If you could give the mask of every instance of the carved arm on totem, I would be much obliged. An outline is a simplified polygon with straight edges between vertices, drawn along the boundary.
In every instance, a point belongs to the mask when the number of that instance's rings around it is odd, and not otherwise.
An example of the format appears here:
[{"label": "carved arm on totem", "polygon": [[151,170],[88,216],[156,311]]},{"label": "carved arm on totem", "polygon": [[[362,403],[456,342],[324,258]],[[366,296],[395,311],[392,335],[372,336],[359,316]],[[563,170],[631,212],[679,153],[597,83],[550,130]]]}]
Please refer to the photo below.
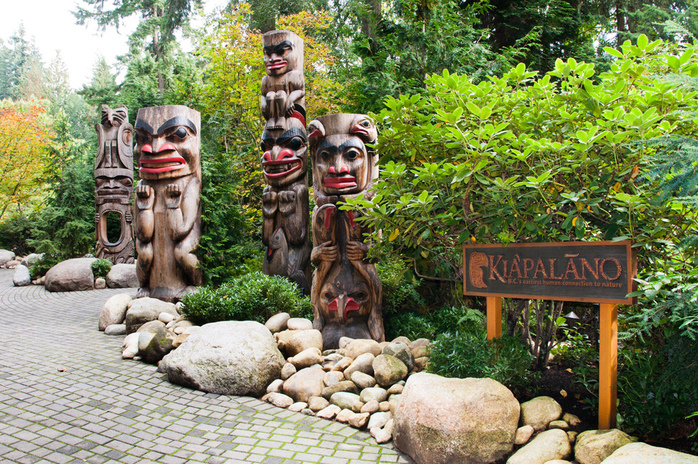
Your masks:
[{"label": "carved arm on totem", "polygon": [[275,223],[275,218],[278,207],[278,196],[271,186],[264,187],[262,198],[263,222],[262,239],[263,243],[268,246],[272,237],[276,230]]},{"label": "carved arm on totem", "polygon": [[180,242],[191,232],[198,217],[200,186],[200,181],[197,177],[193,176],[183,190],[178,184],[168,184],[165,190],[165,202],[167,207],[166,216],[166,229],[171,239],[175,242]]},{"label": "carved arm on totem", "polygon": [[153,207],[155,200],[155,192],[151,186],[143,184],[140,180],[136,188],[136,196],[137,222],[138,226],[136,230],[136,237],[139,242],[146,243],[151,242],[154,232],[154,220]]},{"label": "carved arm on totem", "polygon": [[278,197],[278,205],[279,211],[284,217],[285,228],[288,242],[293,245],[301,245],[307,242],[308,230],[308,208],[309,196],[308,189],[305,185],[299,184],[295,184],[288,190],[279,192]]}]

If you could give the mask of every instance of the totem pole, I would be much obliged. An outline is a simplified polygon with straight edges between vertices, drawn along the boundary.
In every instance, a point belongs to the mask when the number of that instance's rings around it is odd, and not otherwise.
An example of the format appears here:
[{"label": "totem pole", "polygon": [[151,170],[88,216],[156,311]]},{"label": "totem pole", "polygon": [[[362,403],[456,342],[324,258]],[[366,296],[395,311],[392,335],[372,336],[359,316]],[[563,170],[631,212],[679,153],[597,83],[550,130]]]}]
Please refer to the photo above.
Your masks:
[{"label": "totem pole", "polygon": [[[114,264],[123,263],[133,263],[135,254],[134,243],[134,232],[132,208],[133,180],[133,154],[132,149],[133,127],[128,121],[127,108],[122,105],[114,109],[102,104],[101,123],[94,125],[98,135],[98,151],[95,162],[94,175],[95,179],[96,231],[96,257],[109,260]],[[120,232],[118,237],[113,243],[108,235],[108,218],[111,214],[120,217]]]},{"label": "totem pole", "polygon": [[376,128],[368,116],[355,114],[335,114],[315,118],[309,125],[310,150],[313,164],[313,184],[316,207],[313,212],[313,246],[311,260],[317,267],[312,280],[311,300],[314,314],[314,327],[322,332],[324,349],[337,349],[340,337],[365,338],[384,341],[381,301],[382,287],[374,265],[365,259],[369,246],[364,241],[364,233],[369,231],[356,220],[361,213],[357,211],[342,211],[338,208],[346,200],[363,194],[365,198],[371,198],[373,182],[378,178],[377,155],[365,145],[376,142],[377,134]]},{"label": "totem pole", "polygon": [[261,146],[264,153],[261,160],[265,179],[268,185],[263,192],[263,224],[262,237],[266,250],[262,268],[265,274],[283,276],[296,283],[307,295],[310,291],[309,199],[307,173],[307,135],[305,125],[305,110],[303,64],[303,41],[293,33],[286,31],[271,31],[263,35],[265,69],[267,74],[262,81],[261,110],[267,122],[263,133]]},{"label": "totem pole", "polygon": [[136,245],[138,253],[137,271],[140,287],[137,297],[151,297],[172,302],[180,299],[197,285],[201,284],[201,272],[197,267],[198,261],[195,253],[200,237],[201,211],[200,198],[201,182],[200,143],[200,113],[185,106],[159,106],[139,109],[135,123],[136,139],[135,155],[141,179],[136,186]]}]

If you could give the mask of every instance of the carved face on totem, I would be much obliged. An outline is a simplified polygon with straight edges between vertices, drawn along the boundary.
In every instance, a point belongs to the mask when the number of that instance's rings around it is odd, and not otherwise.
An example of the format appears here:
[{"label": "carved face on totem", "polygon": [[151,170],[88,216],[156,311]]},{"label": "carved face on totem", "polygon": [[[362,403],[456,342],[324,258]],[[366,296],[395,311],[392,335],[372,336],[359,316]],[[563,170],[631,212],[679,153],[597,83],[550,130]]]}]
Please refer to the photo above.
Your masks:
[{"label": "carved face on totem", "polygon": [[313,172],[315,188],[323,192],[327,195],[343,195],[360,193],[367,189],[371,180],[375,177],[376,172],[374,156],[367,149],[366,144],[375,142],[377,133],[375,127],[369,118],[363,115],[330,115],[317,118],[310,123],[309,128],[313,161]]},{"label": "carved face on totem", "polygon": [[200,113],[185,106],[159,106],[139,109],[134,127],[136,132],[136,147],[134,152],[141,178],[151,180],[178,178],[193,174],[200,178]]},{"label": "carved face on totem", "polygon": [[354,322],[366,321],[370,314],[373,307],[370,288],[365,279],[354,266],[335,266],[329,273],[322,286],[320,294],[320,308],[325,320],[325,324],[336,323],[343,325],[350,325]]},{"label": "carved face on totem", "polygon": [[280,76],[292,70],[302,70],[303,60],[303,41],[294,33],[287,31],[271,31],[263,34],[264,65],[267,75],[272,76]]},{"label": "carved face on totem", "polygon": [[261,146],[264,153],[261,159],[265,179],[269,185],[276,187],[286,186],[300,179],[306,175],[307,167],[307,137],[305,129],[301,121],[295,118],[288,118],[286,126],[283,130],[272,130],[263,132]]}]

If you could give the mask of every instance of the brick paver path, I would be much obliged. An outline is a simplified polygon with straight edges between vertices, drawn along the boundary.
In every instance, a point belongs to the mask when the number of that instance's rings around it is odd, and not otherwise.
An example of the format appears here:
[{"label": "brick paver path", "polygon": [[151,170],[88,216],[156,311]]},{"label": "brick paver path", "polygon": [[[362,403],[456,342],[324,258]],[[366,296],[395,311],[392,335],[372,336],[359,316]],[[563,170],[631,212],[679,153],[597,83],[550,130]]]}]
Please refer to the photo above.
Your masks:
[{"label": "brick paver path", "polygon": [[208,394],[170,384],[154,367],[140,362],[120,359],[123,336],[107,336],[97,330],[98,316],[104,301],[125,289],[112,289],[54,294],[38,286],[15,288],[11,285],[13,270],[0,270],[0,463],[178,463],[193,462],[216,463],[324,463],[329,464],[410,462],[389,445],[378,446],[367,434],[343,425],[287,411],[252,398]]}]

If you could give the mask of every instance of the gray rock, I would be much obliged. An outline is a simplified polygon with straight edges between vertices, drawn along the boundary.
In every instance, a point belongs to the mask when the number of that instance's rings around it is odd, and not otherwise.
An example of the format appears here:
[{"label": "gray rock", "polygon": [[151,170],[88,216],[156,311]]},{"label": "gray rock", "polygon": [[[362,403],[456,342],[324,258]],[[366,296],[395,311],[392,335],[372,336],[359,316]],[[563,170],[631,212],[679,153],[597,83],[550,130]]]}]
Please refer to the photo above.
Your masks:
[{"label": "gray rock", "polygon": [[320,331],[314,329],[312,330],[287,330],[274,334],[274,335],[278,341],[278,347],[288,356],[294,356],[303,351],[309,348],[315,347],[319,350],[323,349],[322,335]]},{"label": "gray rock", "polygon": [[[363,353],[358,356],[349,366],[344,369],[344,374],[347,379],[351,378],[354,372],[362,372],[368,375],[373,376],[374,372],[373,367],[373,363],[376,357],[371,353]],[[352,359],[350,358],[344,358],[347,359]]]},{"label": "gray rock", "polygon": [[287,323],[290,318],[289,314],[285,312],[280,312],[268,319],[265,325],[270,331],[271,333],[275,333],[283,331],[287,329]]},{"label": "gray rock", "polygon": [[106,336],[107,335],[124,335],[127,333],[125,324],[111,324],[106,327],[104,331]]},{"label": "gray rock", "polygon": [[150,321],[140,326],[137,332],[150,332],[155,333],[161,328],[165,328],[165,324],[158,320],[154,320],[156,321]]},{"label": "gray rock", "polygon": [[387,422],[390,418],[390,414],[386,412],[377,412],[372,414],[369,420],[367,428],[370,430],[375,427],[382,428]]},{"label": "gray rock", "polygon": [[382,388],[378,387],[370,387],[362,390],[360,394],[360,398],[362,402],[366,403],[372,400],[374,400],[379,403],[388,399],[388,395],[386,390]]},{"label": "gray rock", "polygon": [[138,353],[138,345],[140,334],[138,333],[132,333],[134,334],[127,335],[124,339],[122,347],[122,359],[133,359]]},{"label": "gray rock", "polygon": [[656,447],[643,443],[631,443],[623,446],[617,450],[602,462],[605,464],[636,464],[640,463],[645,464],[698,464],[698,456],[695,456],[660,447]]},{"label": "gray rock", "polygon": [[15,259],[15,253],[11,251],[3,249],[0,249],[0,266],[2,266],[6,264],[6,263]]},{"label": "gray rock", "polygon": [[29,268],[25,266],[20,264],[15,269],[13,276],[13,283],[15,287],[27,286],[31,284],[32,282],[30,273]]},{"label": "gray rock", "polygon": [[281,393],[277,393],[273,392],[268,394],[263,397],[263,401],[264,400],[276,406],[282,408],[287,408],[294,403],[293,399],[286,395]]},{"label": "gray rock", "polygon": [[296,367],[293,364],[286,362],[282,368],[281,373],[281,378],[282,380],[286,380],[296,373],[297,371]]},{"label": "gray rock", "polygon": [[632,442],[632,438],[627,434],[617,429],[611,429],[609,430],[590,430],[580,433],[576,438],[576,442],[574,450],[575,454],[575,460],[580,464],[598,464],[608,457],[615,451],[623,446]]},{"label": "gray rock", "polygon": [[526,426],[519,427],[516,432],[515,440],[515,444],[520,446],[526,444],[531,438],[535,431],[533,427],[529,425],[524,425]]},{"label": "gray rock", "polygon": [[277,379],[270,383],[267,387],[266,392],[269,393],[273,393],[275,392],[280,393],[283,385],[283,380],[281,379]]},{"label": "gray rock", "polygon": [[521,404],[521,416],[523,425],[531,425],[536,431],[545,430],[549,423],[560,418],[562,414],[562,407],[553,398],[546,396],[541,396],[530,400]]},{"label": "gray rock", "polygon": [[394,443],[402,451],[409,455],[418,463],[442,464],[451,463],[491,463],[501,459],[511,452],[518,423],[520,411],[519,403],[511,392],[497,381],[490,379],[453,379],[425,373],[417,373],[408,378],[402,395],[392,395],[391,399],[402,396],[393,416],[395,422]]},{"label": "gray rock", "polygon": [[139,353],[143,361],[152,364],[156,364],[167,354],[173,349],[172,344],[176,335],[169,331],[163,326],[157,328],[146,344],[142,348],[141,343],[141,337],[146,336],[147,338],[147,332],[140,332],[139,339]]},{"label": "gray rock", "polygon": [[154,298],[139,298],[132,302],[126,313],[125,320],[128,333],[136,332],[140,326],[148,322],[157,320],[160,313],[167,312],[175,316],[179,316],[174,304],[165,302]]},{"label": "gray rock", "polygon": [[288,362],[294,365],[296,369],[300,369],[311,366],[317,364],[321,364],[324,360],[320,350],[316,347],[311,347],[301,352],[294,356],[287,359],[287,363]]},{"label": "gray rock", "polygon": [[338,406],[342,409],[347,409],[351,410],[356,402],[360,402],[360,397],[356,394],[348,392],[337,392],[332,395],[330,399],[330,403]]},{"label": "gray rock", "polygon": [[291,318],[287,320],[287,328],[290,330],[312,330],[313,326],[312,321],[304,318]]},{"label": "gray rock", "polygon": [[136,264],[126,264],[120,263],[112,266],[106,277],[106,285],[110,288],[135,288],[140,287],[136,273]]},{"label": "gray rock", "polygon": [[341,408],[331,403],[330,405],[316,413],[317,417],[330,420],[337,416],[337,414],[341,412]]},{"label": "gray rock", "polygon": [[363,389],[373,387],[376,385],[376,380],[372,376],[359,371],[355,371],[351,376],[351,380],[356,384],[359,389]]},{"label": "gray rock", "polygon": [[35,253],[32,253],[28,255],[21,261],[21,264],[25,266],[30,267],[43,257],[43,253],[39,254]]},{"label": "gray rock", "polygon": [[324,378],[324,372],[321,367],[317,366],[303,368],[287,379],[283,385],[283,393],[298,402],[308,402],[308,399],[315,396],[320,396],[324,387],[323,376]]},{"label": "gray rock", "polygon": [[308,406],[312,411],[316,412],[326,408],[330,405],[329,401],[324,398],[319,396],[315,396],[308,399]]},{"label": "gray rock", "polygon": [[45,286],[48,291],[56,292],[79,291],[92,290],[94,287],[94,277],[91,266],[95,259],[93,258],[74,258],[59,263],[52,267],[46,274]]},{"label": "gray rock", "polygon": [[332,395],[338,392],[343,392],[358,393],[356,385],[351,381],[342,381],[330,386],[324,387],[320,395],[324,398],[328,400],[330,399]]},{"label": "gray rock", "polygon": [[381,354],[375,358],[372,365],[374,373],[374,377],[380,387],[388,388],[399,381],[404,379],[407,377],[408,371],[407,366],[399,359],[390,355]]},{"label": "gray rock", "polygon": [[408,371],[411,371],[414,366],[414,357],[411,350],[407,344],[397,341],[399,342],[393,342],[388,345],[382,350],[382,354],[394,356],[402,361],[407,367]]},{"label": "gray rock", "polygon": [[506,462],[508,464],[544,464],[549,461],[559,459],[564,459],[570,456],[572,451],[567,435],[564,430],[556,429],[552,429],[540,433],[536,437],[510,457]]},{"label": "gray rock", "polygon": [[357,339],[352,341],[348,344],[346,348],[347,352],[347,356],[353,359],[357,359],[361,355],[365,353],[370,353],[374,355],[374,356],[378,356],[382,351],[381,347],[377,341],[368,339]]},{"label": "gray rock", "polygon": [[212,393],[243,396],[261,396],[272,381],[279,377],[284,361],[269,330],[260,323],[248,321],[226,321],[207,324],[193,333],[176,349],[163,358],[160,364],[160,370],[167,373],[169,382]]},{"label": "gray rock", "polygon": [[105,289],[106,287],[106,283],[105,279],[101,278],[96,278],[94,284],[94,289]]}]

